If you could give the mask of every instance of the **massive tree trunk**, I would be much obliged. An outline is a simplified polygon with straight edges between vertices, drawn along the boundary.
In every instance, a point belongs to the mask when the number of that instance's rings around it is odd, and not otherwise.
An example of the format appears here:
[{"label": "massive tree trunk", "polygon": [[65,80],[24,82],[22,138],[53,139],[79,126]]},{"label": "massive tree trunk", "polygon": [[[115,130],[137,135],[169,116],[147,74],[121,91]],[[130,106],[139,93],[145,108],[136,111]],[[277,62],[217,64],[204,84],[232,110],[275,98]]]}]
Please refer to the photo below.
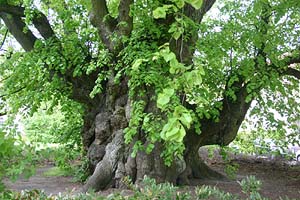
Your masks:
[{"label": "massive tree trunk", "polygon": [[[198,151],[201,146],[213,144],[226,145],[230,143],[236,136],[239,127],[245,116],[250,104],[245,102],[246,94],[246,89],[242,88],[238,94],[240,96],[238,101],[228,100],[227,98],[223,102],[223,110],[220,111],[220,119],[218,123],[208,119],[202,120],[202,134],[195,133],[194,129],[191,129],[184,141],[186,149],[184,153],[184,160],[175,159],[172,165],[168,168],[164,163],[161,154],[163,147],[162,143],[156,143],[154,150],[149,154],[142,151],[137,153],[136,157],[131,157],[132,150],[133,145],[136,140],[142,141],[145,147],[149,142],[144,137],[141,131],[133,141],[131,145],[124,145],[123,130],[127,127],[130,117],[130,101],[127,96],[126,81],[124,80],[120,86],[107,84],[107,87],[112,89],[107,89],[106,98],[105,103],[101,104],[100,112],[89,114],[95,118],[86,119],[85,131],[83,136],[85,145],[93,173],[84,186],[84,192],[91,188],[97,190],[109,187],[124,187],[123,178],[127,176],[131,178],[133,182],[139,182],[143,179],[145,175],[154,178],[159,182],[163,182],[167,181],[176,184],[188,184],[190,179],[201,178],[208,178],[221,179],[226,178],[211,169],[202,161]],[[149,102],[150,106],[146,109],[153,110],[158,109]]]}]

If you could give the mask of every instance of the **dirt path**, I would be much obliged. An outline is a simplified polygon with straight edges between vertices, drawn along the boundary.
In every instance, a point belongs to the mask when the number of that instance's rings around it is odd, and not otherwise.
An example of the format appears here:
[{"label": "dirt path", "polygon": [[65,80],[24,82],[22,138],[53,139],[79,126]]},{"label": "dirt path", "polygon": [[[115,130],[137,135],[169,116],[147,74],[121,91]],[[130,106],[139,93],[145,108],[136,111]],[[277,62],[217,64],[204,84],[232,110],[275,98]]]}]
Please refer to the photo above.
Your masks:
[{"label": "dirt path", "polygon": [[[194,180],[190,183],[193,185],[185,188],[190,191],[194,190],[196,186],[207,185],[214,186],[224,191],[239,195],[243,199],[245,198],[237,181],[242,179],[249,175],[253,175],[262,182],[262,187],[261,192],[262,196],[272,199],[279,199],[279,197],[300,200],[300,164],[292,166],[287,165],[281,162],[273,162],[267,160],[251,159],[242,159],[240,158],[232,162],[239,164],[239,169],[237,172],[237,180],[227,181]],[[81,184],[72,182],[72,177],[53,176],[51,177],[46,177],[43,173],[54,167],[49,165],[37,169],[37,174],[28,180],[24,179],[21,179],[14,183],[7,181],[5,183],[9,189],[20,191],[21,190],[30,190],[35,189],[44,190],[46,194],[72,193],[81,187]],[[210,160],[209,166],[222,173],[224,173],[225,165],[218,161]],[[122,192],[117,189],[109,189],[98,194],[106,196],[113,192]]]},{"label": "dirt path", "polygon": [[35,189],[42,190],[48,195],[53,194],[53,195],[61,193],[63,194],[65,193],[69,193],[78,189],[81,187],[81,183],[74,183],[73,179],[72,177],[58,176],[45,176],[44,173],[54,167],[52,165],[48,165],[46,166],[40,167],[36,169],[36,174],[30,178],[26,179],[22,178],[13,183],[12,181],[6,180],[4,182],[8,189],[17,190],[15,191],[27,190],[31,190]]},{"label": "dirt path", "polygon": [[[300,165],[290,166],[282,165],[279,163],[259,162],[255,162],[247,160],[239,160],[233,162],[239,164],[239,168],[237,172],[236,180],[228,181],[207,181],[195,180],[192,185],[207,185],[214,186],[224,191],[229,192],[233,194],[236,194],[242,198],[246,196],[242,193],[241,188],[237,181],[245,178],[250,175],[256,176],[256,179],[261,181],[262,185],[260,192],[262,196],[271,199],[278,199],[288,197],[289,199],[293,199],[300,200]],[[220,172],[224,172],[225,165],[217,163],[210,166],[214,167],[213,168]]]}]

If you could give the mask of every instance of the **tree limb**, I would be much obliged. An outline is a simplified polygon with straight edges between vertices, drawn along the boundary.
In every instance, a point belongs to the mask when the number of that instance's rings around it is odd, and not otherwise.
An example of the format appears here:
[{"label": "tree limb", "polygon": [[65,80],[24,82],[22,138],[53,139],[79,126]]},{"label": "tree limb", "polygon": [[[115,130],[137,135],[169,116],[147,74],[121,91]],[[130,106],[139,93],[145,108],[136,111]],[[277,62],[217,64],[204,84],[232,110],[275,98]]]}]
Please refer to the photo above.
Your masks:
[{"label": "tree limb", "polygon": [[6,94],[0,95],[0,99],[4,97],[9,96],[13,94],[19,93],[20,92],[27,87],[25,86],[22,87],[8,94]]},{"label": "tree limb", "polygon": [[0,117],[3,116],[7,115],[7,113],[5,112],[0,112]]},{"label": "tree limb", "polygon": [[92,10],[90,14],[90,20],[93,25],[94,26],[98,29],[99,35],[102,41],[106,46],[111,52],[114,48],[114,44],[111,42],[110,37],[117,24],[117,21],[112,18],[109,14],[106,2],[105,0],[91,0],[92,8]]},{"label": "tree limb", "polygon": [[24,15],[24,10],[26,10],[22,7],[18,6],[14,6],[7,4],[1,4],[0,9],[0,14],[1,12],[10,14],[16,16],[23,17]]},{"label": "tree limb", "polygon": [[5,33],[4,37],[0,46],[0,50],[1,50],[4,44],[8,33],[8,28]]},{"label": "tree limb", "polygon": [[133,26],[133,19],[129,14],[130,10],[130,6],[133,2],[133,0],[121,0],[119,6],[119,15],[118,22],[124,22],[127,24],[119,24],[119,32],[123,35],[129,35],[131,33]]},{"label": "tree limb", "polygon": [[[41,12],[37,10],[36,9],[36,13],[33,17],[32,22],[36,28],[42,36],[46,40],[52,37],[55,37],[55,34],[46,16]],[[25,8],[18,6],[14,6],[6,4],[0,6],[0,14],[1,12],[5,13],[10,14],[14,16],[22,18],[23,17],[25,17]]]},{"label": "tree limb", "polygon": [[34,44],[37,39],[30,30],[26,30],[28,31],[24,32],[26,25],[23,21],[20,16],[17,15],[17,16],[1,12],[0,15],[9,31],[15,38],[18,41],[25,51],[30,51],[33,49],[34,45]]},{"label": "tree limb", "polygon": [[187,4],[184,9],[184,14],[190,18],[195,22],[197,23],[201,23],[202,20],[204,15],[208,12],[216,1],[217,0],[203,0],[203,2],[201,8],[199,10],[195,10],[192,6]]},{"label": "tree limb", "polygon": [[39,32],[45,40],[52,38],[53,38],[57,39],[53,30],[47,18],[42,12],[38,12],[38,14],[34,16],[33,21],[32,21],[35,27]]},{"label": "tree limb", "polygon": [[286,71],[283,72],[283,76],[284,75],[292,76],[300,80],[300,71],[296,69],[289,67],[288,67]]}]

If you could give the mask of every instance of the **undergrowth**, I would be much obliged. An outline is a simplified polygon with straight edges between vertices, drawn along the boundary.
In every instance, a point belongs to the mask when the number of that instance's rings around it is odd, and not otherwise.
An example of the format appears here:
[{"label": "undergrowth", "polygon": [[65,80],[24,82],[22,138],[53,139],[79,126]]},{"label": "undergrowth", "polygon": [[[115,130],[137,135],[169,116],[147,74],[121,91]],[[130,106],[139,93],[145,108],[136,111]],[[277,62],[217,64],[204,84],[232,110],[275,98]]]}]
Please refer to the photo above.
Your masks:
[{"label": "undergrowth", "polygon": [[[261,182],[253,176],[250,176],[237,183],[241,186],[242,192],[248,197],[244,198],[241,198],[238,196],[221,190],[215,187],[207,186],[196,187],[194,191],[188,191],[182,188],[176,187],[169,183],[158,184],[152,179],[145,177],[142,183],[138,186],[132,184],[129,178],[124,180],[129,188],[131,188],[131,191],[129,195],[125,195],[121,193],[114,193],[109,195],[105,197],[91,191],[87,193],[83,194],[71,195],[64,195],[60,194],[55,196],[51,195],[47,195],[42,191],[36,190],[16,192],[10,191],[8,190],[0,194],[0,200],[31,200],[35,199],[42,200],[154,200],[193,200],[191,199],[199,200],[206,199],[229,200],[237,200],[241,199],[252,200],[268,200],[268,198],[262,197],[259,192],[261,187]],[[286,198],[283,200],[292,200],[293,199]]]}]

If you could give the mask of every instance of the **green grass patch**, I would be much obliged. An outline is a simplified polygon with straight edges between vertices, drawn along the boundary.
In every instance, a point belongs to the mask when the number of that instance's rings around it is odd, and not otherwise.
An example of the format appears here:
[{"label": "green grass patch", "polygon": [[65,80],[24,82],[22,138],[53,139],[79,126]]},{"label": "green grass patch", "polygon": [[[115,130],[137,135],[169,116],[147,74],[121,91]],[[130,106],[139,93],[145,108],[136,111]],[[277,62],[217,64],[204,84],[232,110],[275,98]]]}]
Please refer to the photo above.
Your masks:
[{"label": "green grass patch", "polygon": [[73,173],[69,170],[62,169],[58,167],[53,167],[43,173],[43,176],[47,177],[62,176],[69,176]]}]

